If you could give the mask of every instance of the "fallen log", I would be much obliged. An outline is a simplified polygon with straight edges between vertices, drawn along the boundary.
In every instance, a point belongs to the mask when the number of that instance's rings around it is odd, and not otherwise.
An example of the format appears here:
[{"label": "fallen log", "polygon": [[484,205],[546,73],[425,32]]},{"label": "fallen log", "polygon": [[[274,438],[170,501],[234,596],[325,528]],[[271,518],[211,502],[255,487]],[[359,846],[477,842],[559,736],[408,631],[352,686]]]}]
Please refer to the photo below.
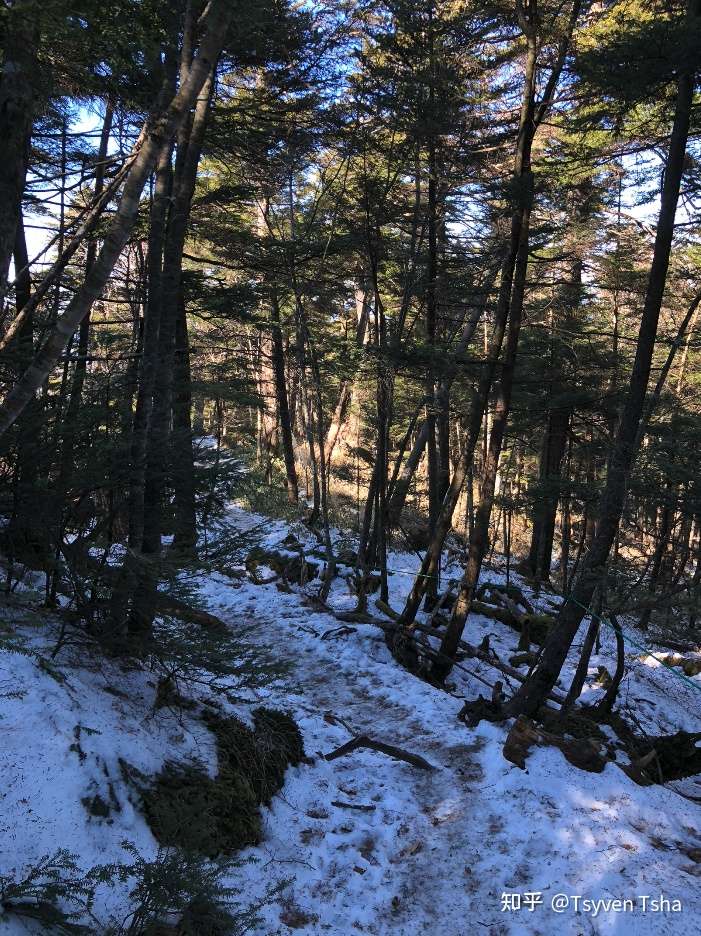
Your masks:
[{"label": "fallen log", "polygon": [[359,749],[370,749],[386,755],[395,759],[400,760],[420,769],[427,770],[435,770],[436,768],[422,757],[395,746],[381,742],[364,735],[355,737],[328,754],[324,755],[324,760],[331,761]]},{"label": "fallen log", "polygon": [[[498,670],[522,684],[527,678],[515,668],[493,657],[487,652],[461,639],[458,644],[459,648],[465,652],[466,656],[476,658]],[[335,617],[340,621],[347,623],[365,623],[391,633],[396,631],[396,625],[380,620],[362,612],[337,612],[320,602],[315,602],[318,606]],[[416,631],[440,638],[442,634],[441,630],[415,622],[407,633],[410,637],[412,631]],[[561,706],[564,701],[564,697],[553,691],[548,696],[549,700]]]},{"label": "fallen log", "polygon": [[[282,577],[284,582],[303,585],[318,575],[318,564],[307,559],[301,551],[297,554],[283,552],[276,550],[254,547],[248,554],[245,560],[245,565],[248,573],[254,584],[268,584],[275,580],[278,576]],[[259,565],[269,568],[275,573],[274,577],[262,578],[258,572]]]},{"label": "fallen log", "polygon": [[379,623],[371,616],[363,612],[357,611],[349,611],[347,612],[331,612],[336,619],[344,623],[362,623],[374,625]]},{"label": "fallen log", "polygon": [[[490,652],[484,651],[480,647],[476,647],[461,639],[458,645],[461,650],[464,650],[467,656],[476,658],[500,671],[504,674],[512,678],[521,683],[525,682],[526,677],[516,669],[491,655]],[[439,638],[442,637],[441,631],[419,624],[415,624],[412,629],[428,633]],[[564,703],[564,697],[553,691],[548,695],[548,699],[560,705]]]},{"label": "fallen log", "polygon": [[495,606],[475,599],[471,604],[471,611],[476,614],[483,615],[500,622],[519,633],[526,633],[531,642],[541,645],[545,642],[555,619],[550,615],[527,612],[522,613],[505,607]]},{"label": "fallen log", "polygon": [[225,633],[228,629],[226,623],[220,618],[206,611],[191,606],[177,598],[157,591],[156,596],[156,606],[158,611],[198,625],[215,633]]},{"label": "fallen log", "polygon": [[486,582],[479,586],[476,596],[479,599],[487,598],[490,604],[495,605],[495,604],[512,609],[516,606],[520,605],[526,613],[532,614],[535,613],[532,605],[521,589],[513,583],[507,585],[490,582]]},{"label": "fallen log", "polygon": [[657,637],[651,638],[651,642],[661,647],[682,653],[693,652],[701,652],[701,646],[697,643],[684,642],[665,639],[664,641]]}]

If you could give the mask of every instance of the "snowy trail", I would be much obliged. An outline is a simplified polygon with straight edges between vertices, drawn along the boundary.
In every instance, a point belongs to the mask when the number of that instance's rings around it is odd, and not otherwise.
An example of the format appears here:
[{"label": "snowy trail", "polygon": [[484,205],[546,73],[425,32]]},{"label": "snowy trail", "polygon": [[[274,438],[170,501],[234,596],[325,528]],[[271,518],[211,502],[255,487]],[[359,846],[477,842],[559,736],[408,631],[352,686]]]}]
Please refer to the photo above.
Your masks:
[{"label": "snowy trail", "polygon": [[[292,675],[268,694],[265,701],[289,708],[300,723],[308,753],[316,758],[316,764],[295,769],[266,817],[266,843],[249,853],[261,858],[268,871],[291,879],[282,908],[271,906],[259,936],[291,933],[421,934],[438,930],[446,936],[462,936],[484,928],[493,933],[699,933],[699,865],[684,852],[701,846],[700,808],[661,787],[639,788],[612,764],[600,775],[577,771],[554,749],[534,749],[525,772],[503,759],[504,728],[487,724],[470,731],[455,719],[462,701],[419,681],[397,666],[376,629],[361,624],[352,634],[325,641],[320,636],[337,622],[300,604],[300,595],[282,593],[273,586],[244,585],[231,595],[225,584],[203,582],[209,606],[226,620],[241,620],[243,602],[244,622],[255,624],[256,641],[279,652],[292,663]],[[438,768],[429,773],[372,751],[358,751],[329,763],[319,758],[351,737],[334,719],[342,719],[354,730],[420,754]],[[590,899],[634,898],[636,910],[554,913],[549,904],[558,893]],[[502,893],[540,892],[543,903],[534,910],[501,911]],[[681,913],[642,912],[640,896],[681,900]],[[252,893],[260,886],[260,871],[253,865],[249,872]],[[335,801],[376,807],[369,811],[331,805]]]},{"label": "snowy trail", "polygon": [[[397,666],[376,627],[361,625],[327,640],[322,635],[338,628],[338,619],[304,604],[304,594],[252,583],[241,570],[231,577],[211,572],[198,576],[198,602],[254,644],[289,663],[289,671],[261,690],[234,690],[240,702],[216,701],[246,719],[254,702],[289,710],[300,726],[311,762],[289,770],[282,791],[263,812],[264,841],[243,854],[253,860],[232,872],[231,881],[246,903],[259,901],[276,880],[287,881],[280,895],[265,905],[255,936],[310,936],[314,934],[392,936],[496,934],[700,934],[701,807],[660,786],[641,788],[611,763],[601,775],[576,770],[554,748],[533,748],[525,772],[502,758],[506,727],[484,723],[472,731],[456,719],[463,697],[475,697],[485,687],[459,670],[454,674],[455,697],[432,687]],[[98,863],[124,860],[123,839],[131,840],[146,859],[154,857],[158,845],[120,780],[120,757],[153,776],[167,758],[197,755],[216,769],[213,739],[198,718],[166,709],[154,710],[156,680],[146,671],[121,669],[102,660],[97,667],[67,667],[68,683],[58,682],[27,657],[7,649],[0,654],[0,683],[3,756],[0,760],[0,870],[14,874],[61,845],[76,854],[86,869]],[[649,701],[643,719],[650,730],[699,729],[699,712],[693,689],[632,654],[623,692]],[[437,768],[428,772],[374,751],[358,750],[330,762],[321,757],[348,741],[352,733],[364,733],[422,756]],[[260,545],[278,547],[291,528],[231,506],[223,522],[229,536],[253,530]],[[469,638],[477,644],[486,633],[503,660],[515,649],[518,635],[492,620],[470,617]],[[84,800],[98,794],[116,806],[106,820],[85,814]],[[535,909],[502,910],[502,895],[538,894]],[[642,911],[642,896],[681,901],[681,912]],[[635,909],[578,908],[575,900],[633,900]],[[330,601],[337,609],[355,604],[341,576],[333,585]],[[390,602],[399,608],[412,576],[392,576]],[[119,912],[126,895],[116,887],[103,894],[101,911]],[[35,933],[14,916],[0,921],[3,936]],[[417,558],[395,552],[391,561],[396,569],[412,569]],[[611,641],[591,663],[612,668]],[[570,906],[560,914],[550,908],[556,894],[570,895]],[[28,640],[46,640],[30,613]],[[472,659],[470,665],[491,679],[492,672]],[[207,692],[194,685],[192,695],[206,700]],[[589,682],[585,694],[600,692]]]}]

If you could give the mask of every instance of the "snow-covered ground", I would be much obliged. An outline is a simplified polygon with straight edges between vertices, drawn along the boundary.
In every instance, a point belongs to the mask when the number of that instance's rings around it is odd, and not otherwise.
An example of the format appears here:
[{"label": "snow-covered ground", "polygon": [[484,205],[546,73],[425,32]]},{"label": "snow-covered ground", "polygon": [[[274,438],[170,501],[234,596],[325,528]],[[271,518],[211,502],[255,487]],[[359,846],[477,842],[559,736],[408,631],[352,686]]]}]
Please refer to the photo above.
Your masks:
[{"label": "snow-covered ground", "polygon": [[[254,584],[247,578],[209,572],[198,579],[199,604],[290,665],[288,672],[263,689],[241,691],[228,707],[245,718],[246,700],[291,711],[300,726],[311,762],[289,770],[284,788],[264,813],[264,841],[242,854],[255,860],[232,871],[232,883],[253,903],[278,880],[287,882],[275,899],[264,905],[256,936],[280,934],[439,934],[461,936],[478,932],[552,934],[700,933],[701,807],[665,786],[638,787],[613,763],[600,774],[578,771],[554,748],[532,748],[525,772],[504,759],[502,749],[508,727],[483,723],[472,731],[456,719],[464,699],[488,692],[472,673],[493,681],[494,670],[472,658],[451,675],[451,695],[416,679],[394,662],[377,627],[358,623],[339,631],[339,620],[305,602],[303,589]],[[0,654],[0,873],[15,875],[60,846],[78,855],[82,867],[126,859],[121,843],[129,839],[146,859],[155,855],[157,846],[143,818],[128,800],[119,767],[120,757],[153,775],[166,759],[196,755],[216,768],[213,739],[193,715],[154,709],[155,681],[151,674],[106,663],[80,667],[59,665],[65,683],[38,667],[33,659],[7,649]],[[699,691],[635,651],[621,694],[649,733],[700,729]],[[289,524],[257,516],[231,505],[222,524],[229,533],[240,530],[262,545],[279,545],[290,532]],[[321,756],[361,733],[421,755],[436,768],[427,772],[372,750],[358,750],[329,762]],[[486,633],[503,661],[515,650],[519,636],[492,619],[471,615],[466,636],[475,645]],[[399,609],[419,559],[397,551],[391,555],[391,603]],[[40,646],[47,632],[20,608],[2,611],[5,628],[18,627]],[[123,914],[125,887],[100,889],[95,915]],[[334,582],[329,602],[339,610],[356,603],[342,576]],[[601,654],[591,660],[592,681],[599,665],[614,669],[613,642],[605,631]],[[9,916],[0,922],[0,934],[40,932]],[[97,795],[111,806],[108,817],[90,816],[84,804]],[[484,572],[484,581],[503,582],[504,572],[492,567]],[[683,791],[701,796],[701,786],[685,780]],[[533,602],[543,609],[556,598],[544,594]],[[294,526],[296,537],[312,546],[302,527]],[[191,687],[194,698],[206,699],[206,689]],[[584,698],[602,691],[588,684]]]}]

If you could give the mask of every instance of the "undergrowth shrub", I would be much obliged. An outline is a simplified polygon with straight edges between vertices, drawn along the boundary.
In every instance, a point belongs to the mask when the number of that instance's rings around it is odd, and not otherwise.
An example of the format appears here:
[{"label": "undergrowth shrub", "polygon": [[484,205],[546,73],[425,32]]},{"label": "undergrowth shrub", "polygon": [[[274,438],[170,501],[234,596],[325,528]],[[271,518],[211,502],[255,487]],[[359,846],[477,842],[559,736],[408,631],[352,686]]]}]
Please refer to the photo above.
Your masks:
[{"label": "undergrowth shrub", "polygon": [[[0,873],[0,922],[15,916],[39,926],[44,933],[95,936],[161,936],[166,932],[179,936],[241,936],[258,923],[260,907],[273,899],[286,882],[281,882],[269,889],[261,901],[254,904],[242,904],[239,900],[242,891],[226,881],[243,864],[241,860],[210,861],[194,854],[174,849],[160,848],[154,859],[150,860],[141,855],[131,842],[123,842],[122,847],[132,860],[94,867],[85,872],[78,865],[76,856],[63,849],[42,858],[18,879]],[[118,883],[130,885],[126,906],[119,916],[100,917],[100,888],[113,887]]]},{"label": "undergrowth shrub", "polygon": [[91,916],[96,882],[93,876],[87,876],[80,870],[75,856],[65,849],[60,849],[51,855],[45,855],[26,871],[19,880],[0,872],[0,920],[13,916],[35,921],[47,932],[78,934],[88,934],[93,931],[80,921]]},{"label": "undergrowth shrub", "polygon": [[108,927],[104,936],[159,936],[165,931],[164,926],[170,923],[173,936],[240,936],[258,922],[259,905],[242,906],[237,899],[240,895],[239,889],[226,884],[225,879],[241,862],[211,862],[193,854],[176,850],[160,849],[154,861],[145,860],[129,842],[123,845],[135,860],[127,868],[128,878],[135,881],[129,895],[131,906],[126,918],[114,928]]}]

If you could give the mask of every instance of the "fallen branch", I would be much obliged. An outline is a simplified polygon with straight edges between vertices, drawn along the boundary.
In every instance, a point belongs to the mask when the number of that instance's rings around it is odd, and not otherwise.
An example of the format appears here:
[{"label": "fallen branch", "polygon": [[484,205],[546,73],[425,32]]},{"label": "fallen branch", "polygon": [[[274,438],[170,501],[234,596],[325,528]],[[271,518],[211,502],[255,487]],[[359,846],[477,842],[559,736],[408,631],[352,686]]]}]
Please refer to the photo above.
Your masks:
[{"label": "fallen branch", "polygon": [[371,624],[377,626],[381,626],[379,622],[366,613],[357,611],[339,612],[334,612],[326,606],[325,610],[330,611],[337,620],[346,623],[358,623]]},{"label": "fallen branch", "polygon": [[350,809],[360,811],[365,811],[367,812],[376,810],[376,806],[371,804],[354,804],[335,800],[331,801],[331,805],[338,808]]},{"label": "fallen branch", "polygon": [[[461,639],[458,645],[460,649],[465,651],[466,656],[476,658],[521,683],[525,682],[526,677],[515,668],[501,661],[490,653]],[[441,631],[419,624],[414,624],[412,629],[430,634],[438,638],[442,637]],[[548,695],[548,699],[559,705],[563,705],[564,699],[560,694],[552,692]]]},{"label": "fallen branch", "polygon": [[331,761],[359,749],[370,749],[405,762],[422,770],[433,770],[437,768],[420,756],[407,751],[401,748],[372,739],[364,735],[355,737],[328,754],[324,756],[325,760]]},{"label": "fallen branch", "polygon": [[320,640],[325,640],[334,639],[349,635],[356,632],[356,628],[346,625],[343,625],[326,630],[321,636]]},{"label": "fallen branch", "polygon": [[395,621],[399,620],[400,616],[398,612],[393,609],[388,603],[377,597],[375,604],[378,609],[388,617]]}]

